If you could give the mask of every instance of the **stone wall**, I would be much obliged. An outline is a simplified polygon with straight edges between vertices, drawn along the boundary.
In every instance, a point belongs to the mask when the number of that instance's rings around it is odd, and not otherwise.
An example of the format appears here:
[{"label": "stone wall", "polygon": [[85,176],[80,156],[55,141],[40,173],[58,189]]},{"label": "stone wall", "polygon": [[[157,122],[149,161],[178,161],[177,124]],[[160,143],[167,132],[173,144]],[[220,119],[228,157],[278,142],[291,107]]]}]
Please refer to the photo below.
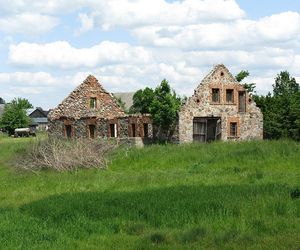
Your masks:
[{"label": "stone wall", "polygon": [[[100,84],[96,78],[90,75],[86,79],[82,84],[81,84],[64,99],[62,103],[58,105],[55,109],[51,110],[48,116],[49,120],[57,120],[63,117],[76,120],[84,118],[89,118],[93,117],[100,118],[111,119],[115,117],[120,117],[125,116],[125,114],[121,107],[120,107],[110,93],[107,92]],[[91,107],[90,102],[92,97],[96,99],[95,107]]]},{"label": "stone wall", "polygon": [[50,121],[49,123],[48,132],[49,138],[54,138],[56,139],[63,138],[65,137],[64,132],[64,122],[60,120],[56,120],[54,121]]},{"label": "stone wall", "polygon": [[[95,138],[101,138],[105,139],[111,137],[109,128],[110,124],[117,124],[117,138],[121,138],[124,139],[132,137],[131,126],[134,122],[136,129],[136,138],[141,137],[143,142],[145,136],[144,131],[144,124],[147,123],[148,125],[148,138],[149,139],[145,138],[145,143],[149,143],[148,142],[150,138],[150,141],[153,135],[152,122],[150,115],[132,115],[123,117],[111,119],[106,119],[84,118],[76,120],[64,118],[57,120],[51,121],[49,125],[49,136],[53,138],[67,138],[65,127],[67,125],[71,125],[72,129],[72,138],[76,139],[81,138],[89,138],[88,125],[95,125]],[[133,144],[136,140],[139,144],[141,142],[137,139],[133,139],[129,141]]]},{"label": "stone wall", "polygon": [[[95,138],[108,138],[112,137],[110,129],[110,124],[116,124],[117,134],[117,138],[129,138],[133,136],[145,138],[144,128],[144,124],[148,123],[148,137],[152,138],[152,121],[150,115],[126,115],[121,107],[117,103],[110,93],[107,92],[100,84],[96,78],[90,75],[90,76],[64,99],[62,103],[60,104],[48,114],[49,121],[49,136],[55,138],[67,138],[67,130],[70,131],[68,126],[71,126],[71,138],[88,138],[93,137],[90,133],[94,134]],[[89,128],[90,124],[95,126],[95,134]],[[135,135],[132,131],[132,124],[135,124]]]},{"label": "stone wall", "polygon": [[[188,99],[185,105],[183,105],[179,113],[179,142],[193,142],[193,119],[196,117],[221,117],[221,139],[226,140],[231,139],[237,140],[258,139],[262,139],[263,133],[263,117],[261,112],[249,95],[250,94],[246,93],[246,109],[244,113],[239,112],[238,107],[238,91],[246,91],[241,84],[239,84],[224,65],[218,65],[205,77],[201,83],[195,90],[193,96]],[[229,136],[229,122],[236,122],[238,126],[238,134],[234,139]],[[217,103],[213,103],[212,98],[212,88],[216,88],[220,89],[220,101]],[[233,103],[226,103],[226,89],[233,89],[234,95]]]}]

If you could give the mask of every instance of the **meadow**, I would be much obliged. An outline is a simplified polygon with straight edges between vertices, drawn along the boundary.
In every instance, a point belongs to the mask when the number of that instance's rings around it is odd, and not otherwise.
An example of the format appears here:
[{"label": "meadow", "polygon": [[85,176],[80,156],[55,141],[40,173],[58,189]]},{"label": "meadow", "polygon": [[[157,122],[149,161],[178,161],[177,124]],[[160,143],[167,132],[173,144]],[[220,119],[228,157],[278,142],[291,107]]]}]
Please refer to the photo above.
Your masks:
[{"label": "meadow", "polygon": [[299,249],[300,243],[300,143],[286,140],[272,141],[257,141],[233,143],[222,143],[179,145],[152,145],[142,149],[121,147],[110,156],[107,170],[93,169],[80,169],[70,172],[58,172],[47,170],[37,172],[21,171],[13,167],[14,158],[36,140],[32,138],[9,138],[1,136],[0,144],[0,249]]}]

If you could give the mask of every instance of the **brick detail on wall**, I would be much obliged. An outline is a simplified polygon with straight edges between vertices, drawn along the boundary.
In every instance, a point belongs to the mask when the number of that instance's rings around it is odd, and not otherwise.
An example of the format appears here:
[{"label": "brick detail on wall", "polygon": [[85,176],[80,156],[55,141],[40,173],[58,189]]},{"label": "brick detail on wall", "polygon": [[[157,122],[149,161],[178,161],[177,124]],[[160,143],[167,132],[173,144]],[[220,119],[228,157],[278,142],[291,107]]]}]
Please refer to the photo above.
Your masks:
[{"label": "brick detail on wall", "polygon": [[[96,78],[92,76],[88,76],[86,80],[73,91],[71,93],[68,97],[64,99],[62,103],[56,108],[51,111],[48,116],[49,120],[49,136],[57,138],[65,138],[67,134],[65,125],[72,125],[72,138],[91,138],[89,125],[93,125],[95,129],[94,138],[107,138],[111,137],[110,124],[116,124],[118,138],[128,138],[132,136],[131,125],[134,122],[136,129],[136,137],[144,137],[143,124],[145,123],[149,124],[148,136],[152,139],[153,132],[151,115],[140,115],[136,114],[130,115],[126,115],[122,108],[118,105],[112,95],[105,90],[100,84]],[[96,104],[95,108],[90,108],[90,98],[96,98]]]},{"label": "brick detail on wall", "polygon": [[[212,71],[206,76],[196,88],[193,95],[187,99],[186,103],[181,108],[179,112],[178,132],[179,136],[179,143],[192,142],[193,140],[193,117],[221,117],[221,140],[228,140],[228,130],[230,127],[230,120],[235,119],[238,125],[238,136],[237,140],[262,139],[263,129],[263,116],[260,110],[256,105],[247,92],[245,97],[246,103],[246,110],[242,113],[238,111],[239,103],[239,96],[238,95],[239,91],[245,91],[244,87],[238,82],[236,80],[225,66],[221,64],[214,67]],[[220,88],[220,103],[212,103],[212,88]],[[233,89],[234,97],[234,103],[226,103],[226,89]]]}]

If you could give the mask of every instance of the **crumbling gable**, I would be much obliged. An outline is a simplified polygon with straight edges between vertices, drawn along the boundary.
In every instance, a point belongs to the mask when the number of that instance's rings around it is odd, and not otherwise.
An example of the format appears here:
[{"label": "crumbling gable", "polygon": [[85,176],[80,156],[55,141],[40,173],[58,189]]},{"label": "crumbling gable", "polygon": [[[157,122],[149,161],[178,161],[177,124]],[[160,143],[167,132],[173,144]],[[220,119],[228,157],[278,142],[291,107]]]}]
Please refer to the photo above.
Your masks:
[{"label": "crumbling gable", "polygon": [[80,138],[84,137],[93,139],[94,138],[106,138],[110,137],[115,138],[126,138],[133,137],[152,138],[152,121],[149,115],[126,115],[124,111],[117,103],[114,97],[104,89],[95,77],[90,75],[90,76],[64,99],[62,103],[56,108],[51,111],[48,116],[50,122],[48,131],[50,137],[63,138]]},{"label": "crumbling gable", "polygon": [[179,142],[192,142],[194,141],[205,142],[217,140],[235,140],[262,139],[263,133],[263,117],[261,111],[244,88],[232,75],[224,65],[216,65],[213,69],[202,81],[196,88],[192,97],[188,98],[187,102],[182,107],[179,113]]},{"label": "crumbling gable", "polygon": [[112,95],[105,90],[94,76],[89,75],[83,83],[81,84],[64,99],[62,103],[58,105],[58,107],[51,111],[48,117],[50,120],[54,120],[59,119],[63,117],[70,119],[76,119],[92,117],[103,118],[113,118],[117,116],[124,116],[125,114],[121,107],[118,105]]}]

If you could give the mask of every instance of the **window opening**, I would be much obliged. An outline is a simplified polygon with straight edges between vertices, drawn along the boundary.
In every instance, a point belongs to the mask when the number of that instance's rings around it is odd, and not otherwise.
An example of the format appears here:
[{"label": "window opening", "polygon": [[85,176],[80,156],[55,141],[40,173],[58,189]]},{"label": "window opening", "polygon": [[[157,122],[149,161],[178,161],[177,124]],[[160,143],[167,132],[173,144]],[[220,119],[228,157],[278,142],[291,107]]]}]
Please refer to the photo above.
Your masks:
[{"label": "window opening", "polygon": [[239,112],[245,112],[246,110],[246,95],[244,91],[243,92],[239,92]]},{"label": "window opening", "polygon": [[216,88],[213,88],[212,91],[212,101],[216,103],[219,103],[220,101],[220,89]]},{"label": "window opening", "polygon": [[117,137],[117,128],[116,124],[110,124],[110,136],[113,137]]},{"label": "window opening", "polygon": [[133,124],[131,124],[132,136],[132,137],[136,137],[136,126],[133,122]]},{"label": "window opening", "polygon": [[92,139],[96,138],[95,137],[95,129],[96,129],[95,125],[89,125],[89,137]]},{"label": "window opening", "polygon": [[234,93],[233,89],[227,89],[226,92],[226,102],[229,103],[233,103],[234,101],[234,94],[232,93]]},{"label": "window opening", "polygon": [[65,130],[66,136],[69,140],[72,136],[72,126],[70,125],[65,125]]},{"label": "window opening", "polygon": [[235,122],[231,122],[230,125],[230,136],[233,137],[237,137],[237,123]]},{"label": "window opening", "polygon": [[96,99],[97,98],[94,97],[90,98],[90,107],[91,109],[95,109],[96,107]]},{"label": "window opening", "polygon": [[148,131],[149,132],[148,130],[149,128],[148,129],[148,124],[146,123],[143,124],[144,133],[144,137],[146,137],[146,139],[149,135]]}]

